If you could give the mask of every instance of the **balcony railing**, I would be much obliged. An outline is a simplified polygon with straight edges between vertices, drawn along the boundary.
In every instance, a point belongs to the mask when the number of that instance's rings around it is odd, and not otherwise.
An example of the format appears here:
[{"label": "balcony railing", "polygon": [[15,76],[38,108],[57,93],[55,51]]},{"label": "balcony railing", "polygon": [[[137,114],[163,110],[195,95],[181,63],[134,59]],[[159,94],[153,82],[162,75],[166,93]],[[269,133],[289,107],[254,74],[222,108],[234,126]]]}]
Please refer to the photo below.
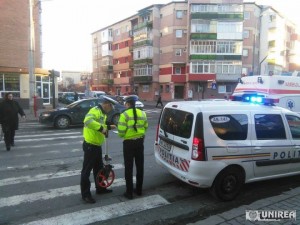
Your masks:
[{"label": "balcony railing", "polygon": [[107,72],[113,72],[113,66],[111,65],[105,65],[103,66],[102,67],[102,71]]},{"label": "balcony railing", "polygon": [[203,19],[207,20],[216,19],[228,19],[243,20],[243,13],[202,13],[198,12],[196,13],[192,13],[191,15],[192,19]]},{"label": "balcony railing", "polygon": [[153,45],[153,41],[151,40],[146,40],[142,41],[133,43],[133,47],[138,47],[147,45],[151,45],[152,46]]},{"label": "balcony railing", "polygon": [[134,26],[133,29],[133,30],[137,30],[145,27],[149,27],[152,28],[153,22],[154,21],[146,21],[141,23],[140,23]]},{"label": "balcony railing", "polygon": [[192,33],[191,35],[191,39],[207,40],[216,40],[217,38],[217,33]]},{"label": "balcony railing", "polygon": [[153,78],[152,80],[152,76],[134,76],[133,78],[135,83],[148,83],[152,82]]},{"label": "balcony railing", "polygon": [[145,58],[147,59],[134,60],[134,65],[139,64],[152,64],[152,58]]},{"label": "balcony railing", "polygon": [[114,80],[112,79],[107,79],[103,78],[105,79],[101,79],[101,83],[103,84],[112,85],[114,84]]},{"label": "balcony railing", "polygon": [[241,78],[241,74],[218,74],[217,72],[216,77],[216,81],[224,81],[237,82],[239,77],[240,78]]}]

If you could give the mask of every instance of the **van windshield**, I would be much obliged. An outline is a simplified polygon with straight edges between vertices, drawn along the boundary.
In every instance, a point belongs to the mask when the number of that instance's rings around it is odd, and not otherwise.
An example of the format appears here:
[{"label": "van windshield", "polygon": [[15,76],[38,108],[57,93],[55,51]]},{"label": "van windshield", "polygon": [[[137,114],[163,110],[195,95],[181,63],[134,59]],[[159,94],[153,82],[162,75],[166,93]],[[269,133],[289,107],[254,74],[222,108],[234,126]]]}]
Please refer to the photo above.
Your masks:
[{"label": "van windshield", "polygon": [[194,119],[194,118],[193,114],[185,111],[173,109],[166,108],[163,113],[161,119],[160,128],[169,133],[183,138],[189,138],[191,135],[192,126]]}]

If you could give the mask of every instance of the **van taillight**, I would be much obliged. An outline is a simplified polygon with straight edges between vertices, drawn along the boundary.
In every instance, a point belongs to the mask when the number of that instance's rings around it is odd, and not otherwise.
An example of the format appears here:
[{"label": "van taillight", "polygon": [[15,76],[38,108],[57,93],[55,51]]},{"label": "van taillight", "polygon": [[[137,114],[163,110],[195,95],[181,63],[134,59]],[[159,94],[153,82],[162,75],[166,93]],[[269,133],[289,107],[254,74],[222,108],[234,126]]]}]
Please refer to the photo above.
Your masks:
[{"label": "van taillight", "polygon": [[193,138],[192,151],[192,158],[193,160],[202,161],[204,160],[204,156],[203,151],[204,151],[203,146],[203,140],[195,137]]}]

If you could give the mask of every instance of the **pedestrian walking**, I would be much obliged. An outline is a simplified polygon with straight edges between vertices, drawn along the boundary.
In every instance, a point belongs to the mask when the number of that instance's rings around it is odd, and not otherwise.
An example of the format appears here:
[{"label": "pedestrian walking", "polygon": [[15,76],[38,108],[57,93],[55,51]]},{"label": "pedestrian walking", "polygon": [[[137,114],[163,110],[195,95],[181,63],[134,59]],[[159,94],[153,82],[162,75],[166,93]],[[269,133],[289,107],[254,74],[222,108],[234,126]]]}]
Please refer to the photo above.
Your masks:
[{"label": "pedestrian walking", "polygon": [[77,101],[79,97],[78,93],[75,91],[74,96],[74,101]]},{"label": "pedestrian walking", "polygon": [[7,151],[10,151],[11,147],[15,145],[14,139],[15,135],[15,131],[18,130],[19,123],[19,119],[18,114],[20,114],[24,120],[26,118],[25,114],[23,110],[17,101],[13,100],[13,95],[11,92],[7,92],[9,93],[6,93],[4,99],[0,104],[0,116],[1,120],[2,130],[4,134],[4,139]]},{"label": "pedestrian walking", "polygon": [[80,181],[82,199],[87,203],[91,203],[91,204],[96,202],[92,196],[90,191],[91,183],[89,178],[92,170],[93,170],[94,182],[95,182],[96,194],[101,194],[110,193],[113,191],[108,189],[98,186],[96,181],[96,177],[99,171],[99,170],[103,168],[102,149],[102,144],[104,143],[106,134],[107,134],[108,130],[116,128],[116,125],[108,125],[106,114],[110,112],[113,108],[111,102],[103,96],[104,102],[89,110],[85,117],[84,122],[83,135],[84,139],[83,144],[83,150],[84,154],[83,165],[81,173],[81,183]]},{"label": "pedestrian walking", "polygon": [[156,105],[156,109],[158,107],[158,103],[159,105],[160,103],[163,108],[162,98],[161,100],[161,96],[159,93]]},{"label": "pedestrian walking", "polygon": [[[145,112],[139,109],[135,108],[135,103],[138,99],[137,95],[132,95],[124,98],[126,109],[120,116],[118,123],[118,133],[119,137],[123,138],[123,152],[125,168],[126,191],[124,194],[125,198],[132,199],[133,197],[133,192],[140,196],[142,195],[142,191],[144,172],[144,139],[148,126],[147,117]],[[136,172],[136,189],[133,188],[133,164],[135,160]]]}]

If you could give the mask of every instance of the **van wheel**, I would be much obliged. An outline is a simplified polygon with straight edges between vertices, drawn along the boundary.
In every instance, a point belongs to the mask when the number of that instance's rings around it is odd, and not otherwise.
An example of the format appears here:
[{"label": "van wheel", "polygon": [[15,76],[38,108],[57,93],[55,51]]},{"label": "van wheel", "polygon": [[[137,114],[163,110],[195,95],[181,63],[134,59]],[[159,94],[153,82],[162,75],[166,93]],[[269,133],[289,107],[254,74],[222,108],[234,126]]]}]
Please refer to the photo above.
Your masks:
[{"label": "van wheel", "polygon": [[234,199],[239,193],[244,183],[244,174],[240,169],[236,167],[231,167],[233,168],[228,168],[223,171],[219,174],[218,175],[215,180],[212,187],[211,187],[210,191],[214,197],[220,200],[225,201],[229,201]]},{"label": "van wheel", "polygon": [[56,128],[63,129],[68,128],[70,124],[70,119],[66,116],[58,116],[60,117],[56,118],[55,123],[56,124],[54,124]]}]

